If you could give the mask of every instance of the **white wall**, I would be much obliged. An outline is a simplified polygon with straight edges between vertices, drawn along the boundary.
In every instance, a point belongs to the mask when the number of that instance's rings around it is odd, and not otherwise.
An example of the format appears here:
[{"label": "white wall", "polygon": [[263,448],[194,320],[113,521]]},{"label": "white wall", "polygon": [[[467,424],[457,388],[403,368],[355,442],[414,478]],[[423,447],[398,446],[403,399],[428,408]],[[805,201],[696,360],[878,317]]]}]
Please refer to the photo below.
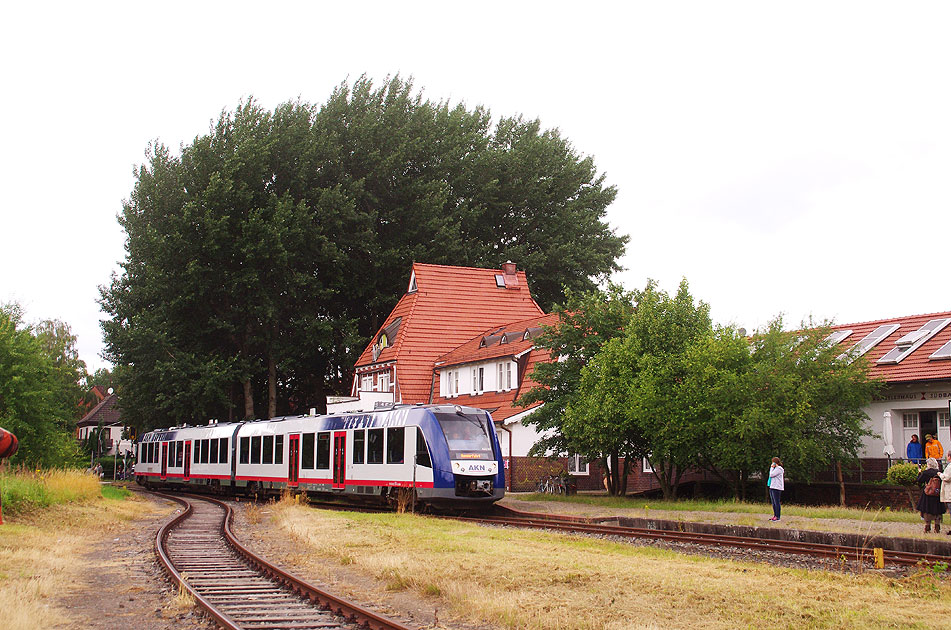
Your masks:
[{"label": "white wall", "polygon": [[[885,458],[883,451],[884,443],[881,437],[883,431],[884,413],[890,410],[894,446],[896,453],[892,458],[904,458],[907,444],[912,433],[917,434],[924,445],[924,434],[931,432],[921,427],[920,411],[931,411],[948,413],[951,396],[951,380],[932,384],[915,383],[891,385],[884,391],[883,400],[875,401],[865,409],[870,419],[869,429],[880,437],[864,437],[859,456],[865,458]],[[946,426],[938,428],[938,438],[944,448],[946,454],[951,445],[951,429]],[[919,412],[919,428],[903,428],[903,413]]]}]

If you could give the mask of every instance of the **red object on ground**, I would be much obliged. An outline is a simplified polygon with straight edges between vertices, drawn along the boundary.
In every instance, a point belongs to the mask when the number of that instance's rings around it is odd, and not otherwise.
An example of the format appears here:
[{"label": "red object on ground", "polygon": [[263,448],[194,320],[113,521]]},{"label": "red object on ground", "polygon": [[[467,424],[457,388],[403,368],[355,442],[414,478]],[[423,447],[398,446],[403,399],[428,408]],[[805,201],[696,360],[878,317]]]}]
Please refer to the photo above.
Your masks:
[{"label": "red object on ground", "polygon": [[8,458],[14,455],[18,448],[18,440],[14,434],[0,427],[0,459]]}]

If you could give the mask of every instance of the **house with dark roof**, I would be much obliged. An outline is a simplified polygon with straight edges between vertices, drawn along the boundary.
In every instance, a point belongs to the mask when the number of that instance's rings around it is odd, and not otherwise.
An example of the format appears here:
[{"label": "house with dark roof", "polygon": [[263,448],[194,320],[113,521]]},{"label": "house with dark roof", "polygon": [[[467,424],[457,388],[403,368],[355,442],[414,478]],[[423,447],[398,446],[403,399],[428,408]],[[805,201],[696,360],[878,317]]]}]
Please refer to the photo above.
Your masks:
[{"label": "house with dark roof", "polygon": [[76,424],[76,439],[86,439],[101,425],[104,431],[104,442],[106,449],[102,455],[120,455],[132,452],[132,440],[121,438],[126,427],[122,424],[121,412],[117,405],[117,396],[111,389],[106,392],[102,392],[101,388],[95,387],[92,392],[101,400]]},{"label": "house with dark roof", "polygon": [[[865,438],[860,455],[866,470],[884,469],[889,458],[904,458],[907,444],[914,433],[923,443],[925,434],[937,435],[946,452],[951,445],[951,312],[941,312],[834,326],[829,341],[842,348],[842,360],[851,360],[864,356],[868,362],[871,376],[881,378],[886,384],[882,395],[865,409],[871,421],[870,428],[877,436]],[[889,432],[892,437],[891,443],[885,442]]]}]

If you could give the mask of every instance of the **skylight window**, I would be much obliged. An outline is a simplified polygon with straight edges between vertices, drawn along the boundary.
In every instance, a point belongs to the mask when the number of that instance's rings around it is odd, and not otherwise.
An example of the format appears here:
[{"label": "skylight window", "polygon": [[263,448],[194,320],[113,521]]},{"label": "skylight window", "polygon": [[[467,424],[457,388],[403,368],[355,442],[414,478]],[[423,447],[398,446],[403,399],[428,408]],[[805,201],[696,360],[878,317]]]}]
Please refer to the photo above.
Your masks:
[{"label": "skylight window", "polygon": [[877,361],[879,363],[898,363],[908,356],[927,341],[939,332],[951,322],[951,318],[942,318],[938,319],[930,320],[919,329],[908,333],[896,341],[896,347],[892,349]]},{"label": "skylight window", "polygon": [[505,286],[505,280],[504,275],[500,274],[495,274],[495,279],[497,287],[502,288],[506,287]]},{"label": "skylight window", "polygon": [[928,357],[932,360],[945,359],[951,359],[951,340],[942,346]]},{"label": "skylight window", "polygon": [[889,324],[879,326],[865,337],[849,350],[838,357],[841,360],[853,361],[866,353],[894,332],[900,328],[900,324]]},{"label": "skylight window", "polygon": [[842,342],[851,335],[853,331],[850,329],[848,330],[841,330],[832,332],[825,340],[825,341],[830,347]]}]

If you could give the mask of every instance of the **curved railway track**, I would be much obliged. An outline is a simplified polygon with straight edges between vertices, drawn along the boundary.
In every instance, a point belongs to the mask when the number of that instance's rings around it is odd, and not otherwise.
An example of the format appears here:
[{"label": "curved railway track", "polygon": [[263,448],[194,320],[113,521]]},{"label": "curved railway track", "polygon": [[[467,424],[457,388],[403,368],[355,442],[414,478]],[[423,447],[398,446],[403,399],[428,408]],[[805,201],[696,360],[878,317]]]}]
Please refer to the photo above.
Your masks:
[{"label": "curved railway track", "polygon": [[202,608],[222,627],[230,630],[245,629],[315,629],[326,630],[361,627],[376,630],[409,630],[407,627],[325,592],[278,568],[252,553],[235,539],[231,531],[232,509],[226,503],[206,497],[180,496],[156,493],[160,496],[185,505],[183,512],[157,531],[155,545],[160,561],[176,585],[188,591]]},{"label": "curved railway track", "polygon": [[[574,533],[635,539],[640,538],[701,545],[715,547],[725,546],[737,548],[828,558],[843,558],[873,562],[873,548],[797,541],[759,538],[672,530],[641,528],[601,524],[592,519],[561,515],[540,515],[497,507],[497,514],[477,517],[456,517],[464,520],[485,524],[552,530]],[[921,562],[947,562],[949,557],[884,549],[884,563],[907,566]]]}]

